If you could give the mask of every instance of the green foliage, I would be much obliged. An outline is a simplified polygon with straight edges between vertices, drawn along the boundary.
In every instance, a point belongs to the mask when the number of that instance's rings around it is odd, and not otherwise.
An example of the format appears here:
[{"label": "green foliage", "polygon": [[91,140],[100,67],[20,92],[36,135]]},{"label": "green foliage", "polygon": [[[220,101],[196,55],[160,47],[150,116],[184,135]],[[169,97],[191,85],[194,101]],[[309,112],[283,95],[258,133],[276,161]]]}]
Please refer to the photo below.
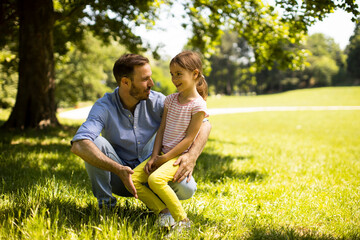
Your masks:
[{"label": "green foliage", "polygon": [[[53,36],[53,46],[49,50],[56,53],[58,83],[57,100],[51,99],[42,102],[55,102],[61,106],[67,102],[72,104],[80,100],[89,100],[101,95],[107,90],[98,80],[106,81],[110,85],[110,75],[108,70],[101,69],[100,63],[104,63],[104,68],[108,68],[109,64],[96,49],[90,49],[86,41],[90,32],[107,44],[118,43],[129,51],[141,53],[145,51],[141,38],[133,33],[134,27],[144,25],[149,28],[153,27],[161,10],[160,5],[164,4],[171,5],[178,2],[184,6],[186,18],[191,22],[183,26],[193,32],[187,47],[203,53],[206,66],[206,74],[210,69],[208,62],[211,56],[218,56],[216,46],[220,44],[225,29],[232,29],[234,34],[246,44],[246,48],[251,49],[251,67],[237,65],[230,61],[226,63],[229,69],[222,73],[217,68],[214,77],[226,78],[226,84],[218,80],[211,87],[228,94],[237,91],[252,91],[257,81],[261,86],[256,90],[260,92],[268,90],[285,90],[289,88],[284,86],[293,86],[305,81],[309,85],[310,79],[316,77],[305,74],[309,78],[305,80],[297,76],[289,76],[278,71],[282,69],[304,69],[307,52],[298,46],[304,43],[307,28],[317,19],[321,19],[336,9],[343,9],[351,13],[355,16],[359,13],[358,6],[354,1],[336,2],[327,0],[315,1],[304,1],[299,5],[299,1],[291,0],[276,0],[277,6],[286,12],[278,10],[261,0],[253,0],[249,1],[197,0],[188,1],[164,0],[151,1],[147,0],[135,1],[101,1],[95,0],[81,1],[52,0],[52,7],[48,9],[50,18],[40,22],[52,22],[54,27],[48,30]],[[0,2],[0,31],[1,35],[0,44],[10,56],[17,56],[10,61],[2,61],[0,79],[0,85],[2,92],[0,96],[1,106],[12,106],[15,93],[14,88],[17,68],[14,64],[18,63],[19,16],[18,5],[22,3],[14,0],[5,0]],[[161,87],[155,85],[155,89],[162,89],[167,93],[173,91],[171,84],[164,80],[163,70],[154,69],[156,81],[161,83]],[[355,70],[357,54],[349,58],[349,69]],[[334,59],[339,67],[339,62],[344,62],[343,56],[338,56]],[[255,76],[254,72],[266,69],[264,74]],[[326,73],[323,64],[318,64],[318,68],[323,68],[319,72]],[[273,72],[278,78],[275,83],[270,76]],[[328,79],[318,83],[322,85],[330,83]],[[31,68],[33,63],[26,63],[24,67]],[[345,66],[341,66],[340,71],[344,72]],[[25,23],[23,28],[31,27]],[[226,60],[218,58],[219,63]],[[90,90],[85,92],[82,86]],[[98,53],[98,58],[93,56]]]},{"label": "green foliage", "polygon": [[295,44],[296,45],[300,44],[304,38],[304,31],[295,31],[289,23],[281,21],[281,16],[275,11],[273,7],[258,0],[246,1],[245,0],[232,2],[217,0],[198,1],[196,0],[191,3],[183,4],[192,23],[193,35],[189,42],[196,49],[205,54],[206,59],[216,52],[215,47],[220,40],[224,28],[231,29],[238,34],[241,38],[245,39],[248,45],[252,48],[255,59],[255,67],[259,69],[272,66],[276,60],[281,68],[300,68],[304,61],[304,52],[300,50],[296,51],[288,49],[287,46]]},{"label": "green foliage", "polygon": [[135,2],[127,1],[98,1],[94,0],[88,1],[74,1],[70,2],[57,0],[54,4],[55,15],[57,20],[54,27],[55,44],[55,48],[62,52],[61,47],[68,41],[82,44],[81,41],[85,35],[85,30],[89,30],[97,37],[108,43],[114,40],[127,47],[129,51],[136,53],[143,50],[141,38],[133,33],[133,26],[146,25],[151,26],[157,15],[157,7],[161,1],[152,1],[144,0]]},{"label": "green foliage", "polygon": [[355,17],[360,14],[358,4],[353,0],[338,1],[326,0],[308,0],[304,1],[292,0],[275,0],[276,4],[286,11],[282,14],[284,14],[284,19],[296,24],[293,25],[305,30],[307,26],[312,24],[319,20],[320,21],[324,19],[327,15],[333,12],[338,9],[342,9],[349,13],[352,13],[353,17],[352,20],[356,21]]},{"label": "green foliage", "polygon": [[230,95],[236,92],[248,92],[251,86],[256,84],[253,80],[254,73],[252,72],[253,66],[253,52],[244,39],[238,37],[237,33],[228,31],[226,31],[221,39],[221,44],[218,48],[217,53],[210,57],[212,71],[211,72],[207,79],[209,85],[211,85],[214,89],[210,94],[225,94]]},{"label": "green foliage", "polygon": [[347,48],[346,50],[348,54],[347,63],[347,69],[350,75],[354,80],[353,82],[360,82],[360,17],[358,22],[355,28],[354,33],[350,38],[350,43]]},{"label": "green foliage", "polygon": [[306,87],[338,85],[346,81],[345,76],[346,56],[340,48],[338,44],[335,43],[333,39],[322,34],[313,34],[307,38],[306,44],[297,47],[308,53],[307,62],[304,68],[296,71],[289,70],[283,71],[275,64],[271,70],[264,70],[256,74],[257,84],[256,88],[258,93],[274,92]]},{"label": "green foliage", "polygon": [[333,38],[325,36],[325,35],[321,33],[317,33],[308,37],[306,46],[311,52],[313,57],[314,56],[319,57],[324,56],[328,56],[335,60],[339,55],[339,52],[341,52],[339,45],[335,42]]},{"label": "green foliage", "polygon": [[11,52],[9,46],[5,46],[0,52],[0,108],[6,108],[14,106],[17,89],[18,76],[17,71],[17,59],[15,55]]},{"label": "green foliage", "polygon": [[[233,1],[211,0],[191,0],[193,1],[180,2],[184,7],[187,16],[191,23],[188,29],[193,31],[193,37],[189,40],[190,45],[204,53],[206,60],[214,53],[216,44],[218,45],[224,28],[232,29],[245,39],[254,50],[257,67],[272,66],[275,58],[281,67],[288,67],[289,63],[296,68],[302,64],[304,55],[301,51],[295,52],[288,51],[284,46],[301,43],[308,27],[317,19],[321,20],[336,9],[343,9],[355,15],[359,14],[358,5],[352,1],[347,1],[340,3],[328,0],[314,1],[302,1],[300,6],[296,0],[276,0],[277,6],[286,11],[279,14],[273,7],[259,0],[244,1],[246,0]],[[67,51],[66,42],[70,41],[80,45],[87,29],[106,42],[110,42],[111,37],[128,48],[132,52],[137,52],[143,50],[141,38],[133,33],[133,27],[143,25],[150,27],[154,25],[159,14],[161,4],[167,4],[171,6],[177,0],[165,0],[150,1],[146,0],[134,2],[128,1],[73,1],[53,0],[54,18],[54,42],[55,50],[62,55]],[[0,31],[5,36],[0,43],[2,45],[12,41],[18,32],[18,14],[15,0],[1,1],[1,26]]]},{"label": "green foliage", "polygon": [[116,83],[112,75],[112,69],[114,63],[118,57],[125,53],[125,48],[114,42],[109,45],[103,45],[101,41],[89,34],[86,37],[83,41],[83,49],[78,48],[69,41],[66,45],[68,50],[66,55],[58,56],[56,72],[57,79],[56,98],[60,106],[72,106],[81,101],[94,101],[103,96],[105,92],[111,91],[116,85]]},{"label": "green foliage", "polygon": [[162,92],[163,94],[168,95],[175,92],[176,88],[172,82],[171,79],[168,63],[162,60],[153,61],[154,62],[151,66],[152,72],[152,78],[154,82],[154,86],[152,89],[156,91]]},{"label": "green foliage", "polygon": [[[56,99],[58,107],[69,107],[77,105],[79,102],[88,101],[94,102],[106,92],[112,91],[117,85],[112,72],[114,62],[123,54],[127,52],[125,48],[118,43],[114,41],[106,45],[101,41],[88,32],[80,44],[74,44],[68,41],[64,47],[66,48],[64,55],[56,54]],[[0,107],[6,108],[14,106],[17,88],[18,75],[16,71],[18,58],[9,49],[5,48],[0,53],[0,62],[3,62],[0,66],[0,86],[2,90],[0,93]],[[169,94],[175,92],[176,89],[171,82],[168,65],[165,61],[151,59],[153,78],[155,82],[154,90]]]},{"label": "green foliage", "polygon": [[345,58],[343,53],[340,49],[339,45],[335,43],[333,39],[322,34],[314,34],[308,38],[307,44],[306,46],[312,54],[309,58],[309,66],[305,70],[308,74],[308,78],[312,79],[311,80],[310,85],[323,86],[327,86],[331,85],[335,76],[339,73],[339,69],[344,66],[345,62]]},{"label": "green foliage", "polygon": [[318,86],[330,86],[332,81],[332,77],[339,72],[339,68],[334,60],[326,56],[322,56],[315,61],[313,63],[311,66],[311,70],[313,74],[313,79],[315,80],[315,84]]},{"label": "green foliage", "polygon": [[[198,190],[190,200],[183,201],[183,205],[193,224],[191,230],[180,235],[175,234],[167,239],[354,239],[360,238],[359,164],[360,128],[360,111],[303,111],[299,112],[269,112],[211,116],[212,130],[209,141],[197,162],[194,177],[198,183]],[[69,142],[79,126],[79,122],[63,122],[63,127],[51,129],[41,132],[31,131],[3,132],[0,136],[0,239],[164,239],[167,232],[155,225],[156,218],[139,200],[118,197],[118,211],[105,214],[98,213],[96,200],[92,195],[83,161],[69,151]],[[342,88],[337,92],[327,92],[330,88],[311,89],[266,96],[250,97],[258,103],[284,103],[295,98],[304,103],[322,103],[327,95],[329,101],[336,101],[340,106],[359,101],[357,88]],[[244,97],[228,97],[233,107],[253,106],[244,104]],[[4,120],[8,117],[0,110],[0,119]]]}]

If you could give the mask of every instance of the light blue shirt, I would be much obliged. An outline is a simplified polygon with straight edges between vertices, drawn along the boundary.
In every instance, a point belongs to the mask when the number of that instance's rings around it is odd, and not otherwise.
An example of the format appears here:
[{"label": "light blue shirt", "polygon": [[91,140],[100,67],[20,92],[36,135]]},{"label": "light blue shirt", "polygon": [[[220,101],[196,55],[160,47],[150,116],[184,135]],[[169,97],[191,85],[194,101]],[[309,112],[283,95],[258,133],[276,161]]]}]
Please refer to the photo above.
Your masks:
[{"label": "light blue shirt", "polygon": [[117,88],[111,93],[107,93],[94,104],[90,112],[86,121],[79,128],[72,141],[87,139],[94,141],[101,133],[103,137],[109,141],[120,158],[126,161],[137,159],[141,162],[148,158],[151,155],[153,147],[153,141],[151,141],[158,129],[160,125],[164,107],[165,96],[159,92],[151,91],[148,99],[140,101],[135,108],[134,115],[128,110],[123,107],[118,93],[119,89]]}]

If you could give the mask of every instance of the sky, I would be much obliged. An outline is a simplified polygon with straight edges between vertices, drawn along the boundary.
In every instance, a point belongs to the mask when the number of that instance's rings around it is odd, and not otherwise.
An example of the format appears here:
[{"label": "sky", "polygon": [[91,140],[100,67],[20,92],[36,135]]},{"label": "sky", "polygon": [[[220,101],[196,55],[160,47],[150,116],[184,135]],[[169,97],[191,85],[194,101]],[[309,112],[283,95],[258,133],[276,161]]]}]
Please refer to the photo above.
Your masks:
[{"label": "sky", "polygon": [[[186,44],[187,40],[191,35],[191,30],[185,30],[181,25],[181,20],[182,6],[178,5],[174,5],[171,9],[167,8],[160,17],[160,19],[156,24],[157,30],[148,30],[143,27],[137,28],[136,33],[142,37],[144,42],[149,44],[154,47],[159,44],[164,46],[158,51],[165,60],[167,55],[170,59],[181,51],[183,46]],[[316,23],[308,29],[308,34],[311,35],[315,33],[322,33],[333,38],[335,42],[339,44],[340,48],[343,49],[348,45],[350,36],[353,34],[355,27],[355,23],[351,21],[352,15],[342,10],[338,10],[330,14],[322,21]],[[356,0],[356,4],[360,5],[360,0]],[[174,14],[172,19],[169,14]]]},{"label": "sky", "polygon": [[323,33],[328,36],[332,37],[335,41],[335,42],[339,44],[341,49],[345,49],[349,42],[349,39],[354,32],[355,27],[355,23],[351,21],[352,15],[348,13],[343,10],[338,10],[331,14],[324,20],[315,24],[308,29],[308,34],[311,35],[315,33]]}]

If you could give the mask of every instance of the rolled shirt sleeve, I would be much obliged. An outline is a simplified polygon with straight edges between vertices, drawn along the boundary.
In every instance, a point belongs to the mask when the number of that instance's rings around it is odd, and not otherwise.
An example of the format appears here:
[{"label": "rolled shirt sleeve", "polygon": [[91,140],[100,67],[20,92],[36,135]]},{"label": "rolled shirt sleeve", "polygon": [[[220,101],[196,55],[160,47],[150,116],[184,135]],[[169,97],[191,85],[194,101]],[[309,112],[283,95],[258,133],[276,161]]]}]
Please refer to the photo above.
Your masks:
[{"label": "rolled shirt sleeve", "polygon": [[107,112],[103,106],[99,103],[95,103],[93,107],[91,109],[88,116],[86,121],[81,125],[76,134],[72,140],[72,142],[80,140],[88,139],[92,141],[94,141],[100,134],[104,127],[104,123],[106,122],[107,116]]}]

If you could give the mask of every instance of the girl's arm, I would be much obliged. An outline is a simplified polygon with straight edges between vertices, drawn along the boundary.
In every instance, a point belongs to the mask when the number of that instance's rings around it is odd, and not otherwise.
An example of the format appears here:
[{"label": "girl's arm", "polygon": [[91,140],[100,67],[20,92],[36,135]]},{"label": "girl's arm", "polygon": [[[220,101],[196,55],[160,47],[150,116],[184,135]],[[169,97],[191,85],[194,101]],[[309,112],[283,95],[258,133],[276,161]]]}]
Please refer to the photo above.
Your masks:
[{"label": "girl's arm", "polygon": [[156,158],[160,153],[162,148],[162,144],[163,136],[165,128],[166,122],[166,118],[168,110],[167,107],[164,107],[164,110],[160,126],[157,132],[157,134],[154,143],[153,151],[151,157],[151,158],[146,165],[145,164],[144,171],[148,174],[150,174],[152,171],[152,165],[154,162]]},{"label": "girl's arm", "polygon": [[201,126],[206,113],[201,111],[193,115],[192,115],[190,123],[186,132],[185,138],[171,150],[167,153],[158,157],[156,160],[156,166],[159,166],[168,161],[176,157],[182,153],[190,147],[198,133]]}]

